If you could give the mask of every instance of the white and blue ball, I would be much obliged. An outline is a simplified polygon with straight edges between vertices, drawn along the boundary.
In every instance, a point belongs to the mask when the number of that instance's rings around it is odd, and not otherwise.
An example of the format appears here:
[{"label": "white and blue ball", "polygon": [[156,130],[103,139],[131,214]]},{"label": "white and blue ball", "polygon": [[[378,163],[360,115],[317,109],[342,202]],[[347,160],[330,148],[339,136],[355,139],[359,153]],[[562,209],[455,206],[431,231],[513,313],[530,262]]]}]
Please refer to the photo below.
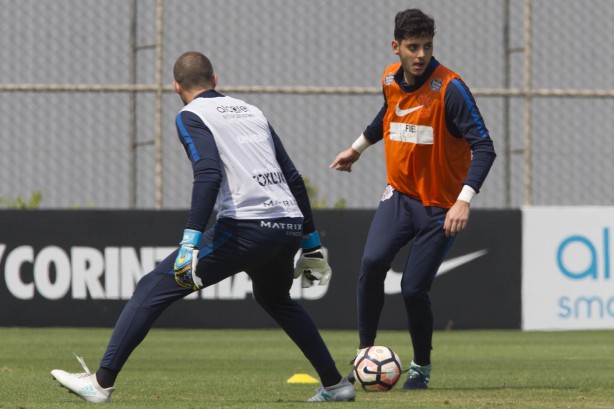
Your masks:
[{"label": "white and blue ball", "polygon": [[391,390],[397,384],[402,372],[402,366],[399,356],[391,348],[384,346],[372,346],[361,350],[354,360],[354,375],[357,380],[365,391],[378,391],[383,392]]}]

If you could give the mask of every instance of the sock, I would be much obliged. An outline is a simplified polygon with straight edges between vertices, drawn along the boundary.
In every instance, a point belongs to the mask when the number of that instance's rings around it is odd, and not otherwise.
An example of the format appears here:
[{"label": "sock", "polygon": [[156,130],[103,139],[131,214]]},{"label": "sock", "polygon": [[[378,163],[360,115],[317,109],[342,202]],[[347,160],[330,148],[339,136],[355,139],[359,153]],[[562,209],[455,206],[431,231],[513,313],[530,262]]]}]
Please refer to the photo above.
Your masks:
[{"label": "sock", "polygon": [[323,386],[326,387],[334,386],[340,382],[342,378],[341,374],[335,369],[336,370],[325,373],[321,374],[321,381]]},{"label": "sock", "polygon": [[96,373],[96,379],[99,385],[104,389],[106,389],[113,386],[118,375],[119,371],[101,367]]},{"label": "sock", "polygon": [[431,366],[431,364],[423,365],[419,365],[412,361],[410,365],[410,369],[414,369],[415,371],[419,371],[424,377],[429,378],[430,378]]}]

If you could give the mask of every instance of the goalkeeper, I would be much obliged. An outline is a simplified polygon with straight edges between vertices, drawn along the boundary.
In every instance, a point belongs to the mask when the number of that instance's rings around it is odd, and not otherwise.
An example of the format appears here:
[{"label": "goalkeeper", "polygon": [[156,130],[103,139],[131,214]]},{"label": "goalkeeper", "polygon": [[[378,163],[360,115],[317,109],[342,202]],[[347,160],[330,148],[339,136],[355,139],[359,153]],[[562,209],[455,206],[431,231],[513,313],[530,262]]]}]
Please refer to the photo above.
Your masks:
[{"label": "goalkeeper", "polygon": [[[155,321],[168,306],[192,293],[245,270],[251,279],[254,299],[280,326],[296,344],[315,369],[323,384],[309,401],[354,401],[354,386],[340,374],[318,330],[304,308],[288,294],[294,278],[300,278],[304,288],[313,284],[326,285],[331,278],[331,270],[321,248],[304,182],[284,148],[280,139],[259,109],[240,100],[223,95],[215,90],[217,77],[208,58],[199,52],[187,52],[179,57],[174,66],[174,88],[185,105],[176,118],[178,136],[191,162],[194,174],[190,211],[179,248],[140,280],[132,297],[120,315],[98,370],[93,375],[80,357],[85,373],[75,374],[53,369],[52,374],[63,386],[89,402],[106,402],[110,400],[118,374],[132,352],[144,338]],[[213,227],[205,231],[205,227],[216,207],[217,219]],[[294,256],[302,247],[301,255],[295,268]]]}]

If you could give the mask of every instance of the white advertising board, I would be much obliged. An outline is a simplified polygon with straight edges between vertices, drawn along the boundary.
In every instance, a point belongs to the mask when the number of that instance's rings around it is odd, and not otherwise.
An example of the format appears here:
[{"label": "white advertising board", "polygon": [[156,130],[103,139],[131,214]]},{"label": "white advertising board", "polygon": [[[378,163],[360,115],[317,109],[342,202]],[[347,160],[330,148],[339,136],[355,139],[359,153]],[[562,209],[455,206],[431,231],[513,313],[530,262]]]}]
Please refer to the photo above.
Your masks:
[{"label": "white advertising board", "polygon": [[533,207],[523,209],[522,258],[522,329],[529,330],[614,329],[614,274],[611,257],[614,228],[614,207]]}]

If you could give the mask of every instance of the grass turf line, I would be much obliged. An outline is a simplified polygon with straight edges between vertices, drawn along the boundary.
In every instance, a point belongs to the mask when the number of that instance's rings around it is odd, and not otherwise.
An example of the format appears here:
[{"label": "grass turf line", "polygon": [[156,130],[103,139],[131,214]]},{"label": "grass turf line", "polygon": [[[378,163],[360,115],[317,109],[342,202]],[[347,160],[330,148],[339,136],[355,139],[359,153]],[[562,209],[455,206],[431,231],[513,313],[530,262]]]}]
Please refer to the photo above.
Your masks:
[{"label": "grass turf line", "polygon": [[[447,331],[434,334],[433,372],[429,391],[404,392],[399,385],[388,393],[368,393],[358,389],[355,403],[326,403],[338,407],[389,409],[401,407],[422,408],[614,408],[613,374],[614,370],[614,331],[532,332],[510,331]],[[306,408],[315,405],[304,401],[314,394],[315,385],[287,384],[286,380],[295,373],[316,374],[307,361],[281,330],[174,330],[154,328],[134,353],[119,376],[112,402],[104,407],[139,408],[209,408],[222,409]],[[96,369],[111,334],[111,329],[43,328],[0,328],[0,409],[82,408],[86,403],[57,385],[48,372],[56,368],[80,373],[80,365],[72,356],[73,351],[83,356],[92,370]],[[355,352],[356,332],[327,330],[321,331],[342,374],[351,370],[348,362]],[[405,368],[411,360],[408,335],[401,331],[380,331],[377,343],[391,347],[398,352]]]}]

